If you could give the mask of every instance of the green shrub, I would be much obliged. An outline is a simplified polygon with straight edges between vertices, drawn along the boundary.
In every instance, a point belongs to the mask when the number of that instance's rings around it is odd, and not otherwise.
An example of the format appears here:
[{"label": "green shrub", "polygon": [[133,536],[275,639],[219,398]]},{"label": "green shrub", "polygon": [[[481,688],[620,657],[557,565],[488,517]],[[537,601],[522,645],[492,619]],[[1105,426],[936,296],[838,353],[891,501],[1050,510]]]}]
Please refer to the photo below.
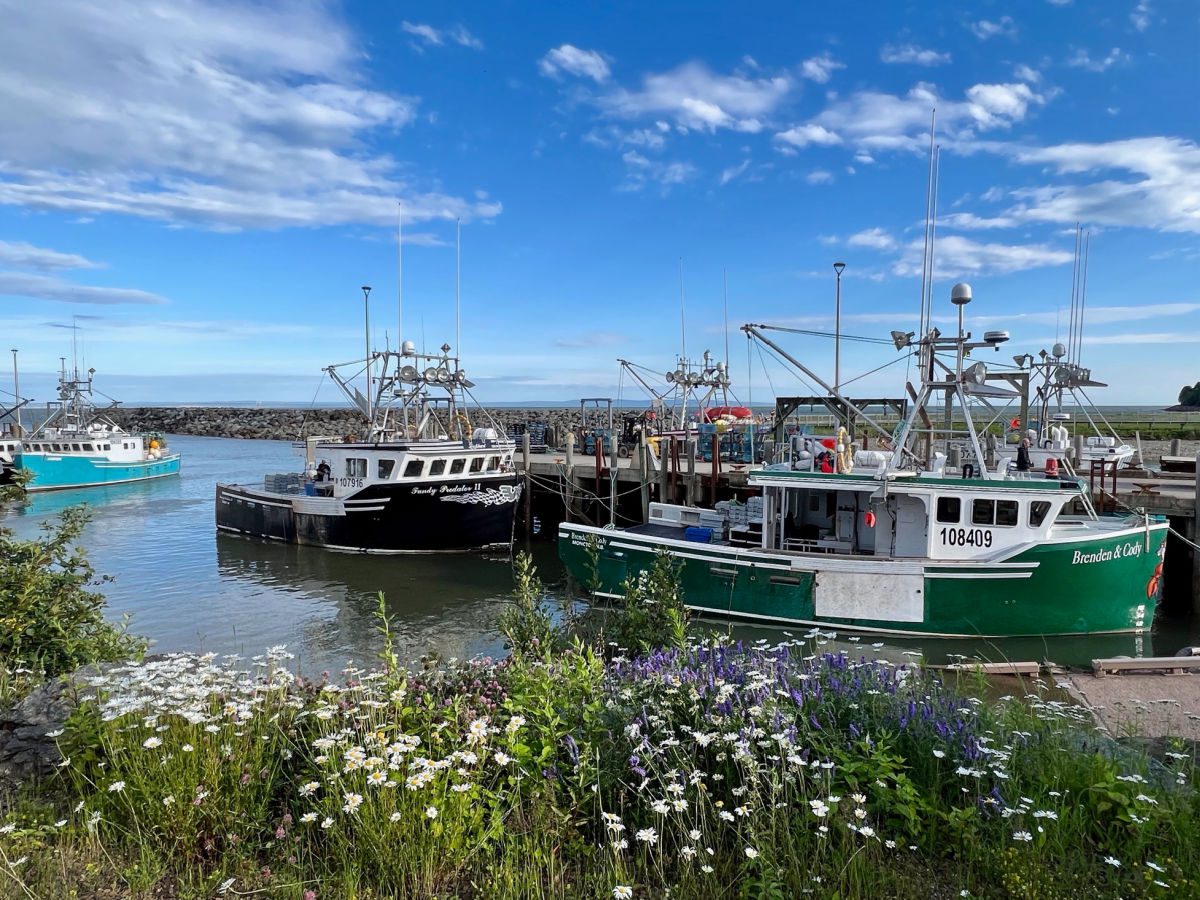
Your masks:
[{"label": "green shrub", "polygon": [[679,564],[665,551],[659,551],[652,567],[626,580],[622,586],[622,597],[614,602],[614,612],[608,620],[609,638],[625,649],[638,653],[648,652],[661,648],[681,649],[685,644],[688,615],[679,581]]},{"label": "green shrub", "polygon": [[109,579],[97,578],[83,550],[76,543],[90,517],[83,506],[66,509],[56,521],[44,525],[42,536],[32,540],[19,540],[10,529],[0,527],[0,659],[9,665],[25,665],[53,676],[92,662],[124,659],[143,650],[143,644],[103,619],[104,596],[91,588]]},{"label": "green shrub", "polygon": [[545,591],[529,553],[522,552],[517,554],[514,563],[514,581],[513,602],[501,615],[498,626],[514,656],[527,655],[539,656],[556,650],[563,644],[565,636],[544,604]]}]

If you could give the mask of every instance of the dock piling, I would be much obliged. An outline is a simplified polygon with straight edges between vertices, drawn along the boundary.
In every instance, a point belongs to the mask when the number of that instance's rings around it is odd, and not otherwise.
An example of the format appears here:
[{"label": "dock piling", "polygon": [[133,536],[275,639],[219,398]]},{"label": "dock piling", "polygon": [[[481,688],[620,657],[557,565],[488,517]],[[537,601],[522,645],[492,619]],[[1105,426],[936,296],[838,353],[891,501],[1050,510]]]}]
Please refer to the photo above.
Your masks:
[{"label": "dock piling", "polygon": [[695,439],[688,439],[687,444],[688,472],[687,491],[687,505],[695,507],[698,503],[698,479],[696,466],[697,452],[697,443]]},{"label": "dock piling", "polygon": [[530,436],[527,430],[522,436],[522,452],[525,494],[524,499],[524,519],[527,533],[532,533],[532,495],[531,464],[530,455],[531,451]]}]

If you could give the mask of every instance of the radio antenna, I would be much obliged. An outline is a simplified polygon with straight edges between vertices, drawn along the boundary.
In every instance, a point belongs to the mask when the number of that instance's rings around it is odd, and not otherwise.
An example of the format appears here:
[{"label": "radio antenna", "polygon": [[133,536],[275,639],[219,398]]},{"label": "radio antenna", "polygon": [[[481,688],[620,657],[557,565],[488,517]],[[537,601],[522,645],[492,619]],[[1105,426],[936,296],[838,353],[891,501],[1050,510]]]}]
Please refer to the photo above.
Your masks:
[{"label": "radio antenna", "polygon": [[681,328],[681,360],[686,358],[686,334],[683,277],[683,260],[681,256],[679,259],[679,278],[680,300]]},{"label": "radio antenna", "polygon": [[461,359],[461,279],[461,219],[456,219],[456,343],[455,350],[456,358]]},{"label": "radio antenna", "polygon": [[927,186],[926,209],[921,287],[920,318],[920,332],[922,339],[928,327],[927,300],[927,286],[929,255],[930,233],[930,224],[934,177],[934,165],[936,126],[936,107],[931,112],[930,146],[929,153],[929,170]]},{"label": "radio antenna", "polygon": [[398,350],[402,351],[403,345],[403,294],[402,271],[402,247],[403,233],[402,222],[403,212],[402,203],[398,202],[397,233],[397,290],[398,312],[398,334],[397,338]]},{"label": "radio antenna", "polygon": [[726,366],[730,365],[729,344],[728,315],[728,290],[727,269],[723,268],[723,306],[724,328],[724,335],[725,349],[724,358]]}]

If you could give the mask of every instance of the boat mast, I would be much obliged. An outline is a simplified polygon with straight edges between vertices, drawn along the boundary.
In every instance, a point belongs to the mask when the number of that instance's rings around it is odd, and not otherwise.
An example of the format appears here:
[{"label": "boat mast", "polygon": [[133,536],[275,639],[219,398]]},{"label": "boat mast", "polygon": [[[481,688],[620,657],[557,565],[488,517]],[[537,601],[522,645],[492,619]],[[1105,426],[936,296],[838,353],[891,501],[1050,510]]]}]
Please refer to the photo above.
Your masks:
[{"label": "boat mast", "polygon": [[461,219],[456,219],[456,286],[455,290],[456,316],[456,344],[454,349],[457,359],[461,359]]},{"label": "boat mast", "polygon": [[364,297],[364,325],[366,393],[365,398],[366,406],[365,411],[369,422],[373,421],[371,358],[369,321],[369,294],[372,289],[370,285],[363,285],[361,289]]},{"label": "boat mast", "polygon": [[20,411],[22,403],[20,394],[17,356],[18,352],[17,348],[12,348],[13,364],[14,402],[16,403],[15,412],[16,436],[20,438],[23,434],[22,422]]}]

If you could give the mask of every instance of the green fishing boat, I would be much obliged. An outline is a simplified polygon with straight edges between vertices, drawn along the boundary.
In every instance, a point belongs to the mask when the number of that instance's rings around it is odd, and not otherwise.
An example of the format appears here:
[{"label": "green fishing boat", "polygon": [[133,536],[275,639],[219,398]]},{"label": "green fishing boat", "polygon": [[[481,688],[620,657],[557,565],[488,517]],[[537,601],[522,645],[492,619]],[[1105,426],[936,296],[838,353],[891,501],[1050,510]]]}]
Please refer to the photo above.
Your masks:
[{"label": "green fishing boat", "polygon": [[[963,365],[972,351],[996,348],[1008,334],[994,331],[975,343],[962,328],[962,307],[972,298],[969,285],[955,285],[951,298],[959,309],[959,334],[945,338],[933,327],[919,341],[901,334],[896,346],[912,348],[922,373],[922,388],[882,454],[838,452],[835,472],[818,471],[813,454],[750,472],[749,484],[760,492],[736,519],[712,529],[713,515],[693,507],[651,503],[649,522],[623,530],[562,523],[558,535],[559,553],[573,579],[600,598],[615,598],[665,550],[678,565],[685,604],[697,612],[781,624],[809,625],[850,631],[974,638],[1149,631],[1160,594],[1168,521],[1141,513],[1099,515],[1086,482],[1066,467],[1052,478],[1040,472],[1016,472],[1006,458],[990,468],[972,420],[971,407],[1004,393],[988,381],[984,364]],[[965,429],[937,440],[929,414],[939,393],[965,417]],[[871,419],[837,391],[822,383],[843,407]],[[919,459],[920,446],[944,449]]]}]

